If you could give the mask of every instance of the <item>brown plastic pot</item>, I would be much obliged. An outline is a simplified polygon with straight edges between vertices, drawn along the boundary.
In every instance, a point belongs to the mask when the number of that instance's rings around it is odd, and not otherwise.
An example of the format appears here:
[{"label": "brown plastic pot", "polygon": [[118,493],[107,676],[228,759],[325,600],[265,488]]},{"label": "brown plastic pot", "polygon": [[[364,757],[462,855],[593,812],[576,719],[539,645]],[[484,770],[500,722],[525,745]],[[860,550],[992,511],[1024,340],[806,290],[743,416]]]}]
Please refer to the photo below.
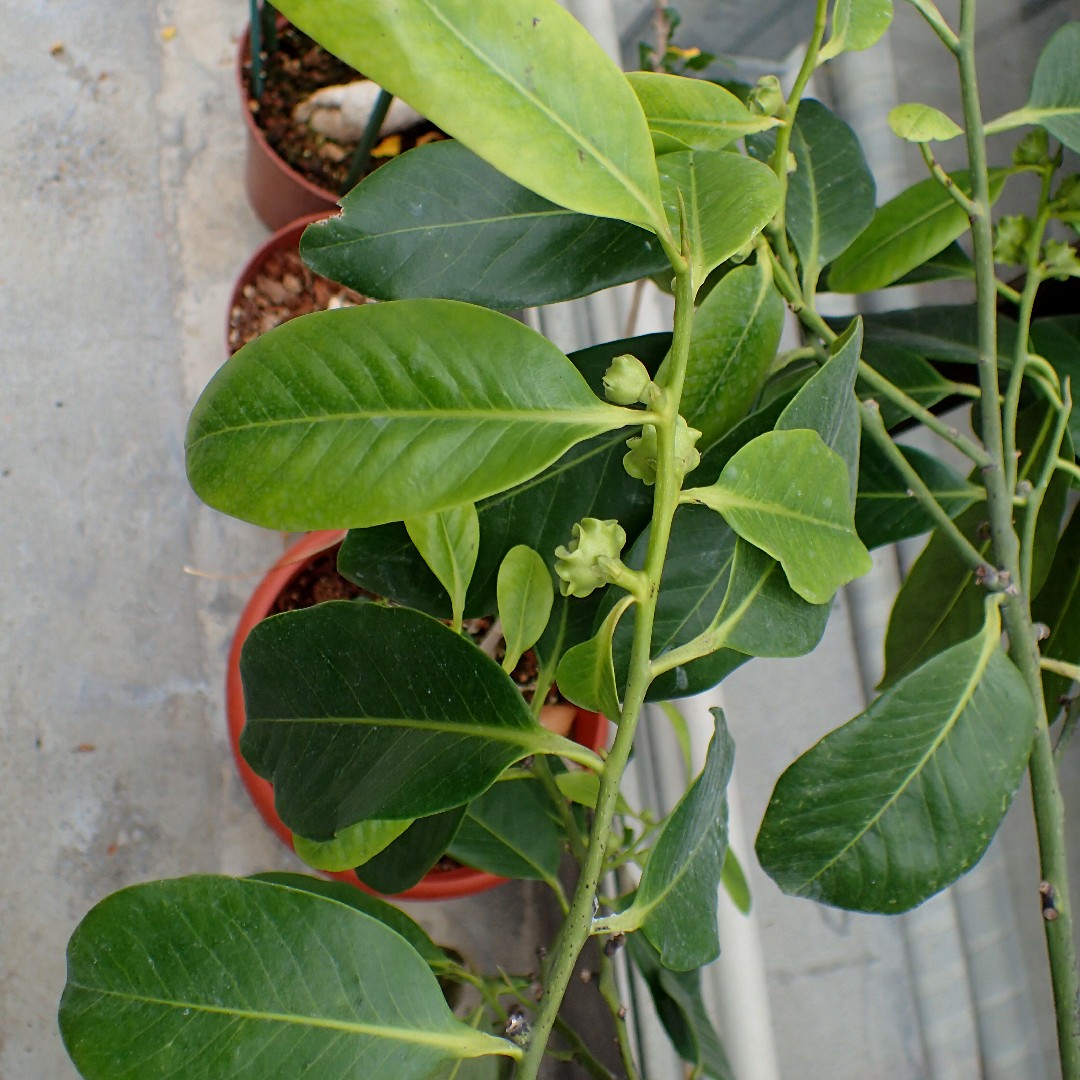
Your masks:
[{"label": "brown plastic pot", "polygon": [[250,34],[246,26],[240,39],[236,72],[239,97],[248,137],[245,182],[248,198],[257,215],[272,230],[278,230],[295,219],[336,209],[339,195],[308,180],[283,160],[269,144],[251,111],[245,72],[250,59]]},{"label": "brown plastic pot", "polygon": [[[276,812],[272,785],[252,770],[240,753],[239,740],[246,718],[239,662],[243,644],[253,627],[270,613],[278,596],[316,556],[343,541],[346,532],[329,530],[309,533],[288,549],[261,581],[241,615],[230,649],[226,685],[227,724],[230,744],[241,779],[253,803],[266,823],[288,847],[292,848],[292,834]],[[433,869],[417,885],[397,896],[404,900],[434,900],[458,898],[486,891],[509,880],[467,866],[447,869]],[[595,751],[606,744],[608,721],[596,713],[576,709],[569,735],[578,743]],[[353,873],[328,873],[327,876],[371,892]]]}]

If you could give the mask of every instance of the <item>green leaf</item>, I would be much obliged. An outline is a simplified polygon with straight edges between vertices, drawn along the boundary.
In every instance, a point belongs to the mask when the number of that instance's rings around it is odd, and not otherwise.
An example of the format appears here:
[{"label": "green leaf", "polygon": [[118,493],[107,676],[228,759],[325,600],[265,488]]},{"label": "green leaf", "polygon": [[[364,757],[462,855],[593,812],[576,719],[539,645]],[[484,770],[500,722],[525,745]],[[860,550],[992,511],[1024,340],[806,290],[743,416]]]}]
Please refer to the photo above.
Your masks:
[{"label": "green leaf", "polygon": [[[955,241],[942,251],[895,282],[896,285],[915,284],[958,279],[975,281],[975,267],[971,258],[959,243]],[[826,285],[823,291],[828,291]]]},{"label": "green leaf", "polygon": [[[1069,523],[1061,536],[1054,559],[1047,576],[1046,581],[1033,606],[1033,618],[1049,628],[1049,636],[1040,648],[1042,656],[1074,664],[1080,664],[1080,512],[1074,510]],[[1059,698],[1069,692],[1070,684],[1067,678],[1044,671],[1042,677],[1047,713],[1052,722],[1060,710]]]},{"label": "green leaf", "polygon": [[637,892],[630,907],[607,921],[613,932],[641,929],[660,954],[664,967],[683,972],[700,966],[718,957],[717,916],[718,893],[728,842],[728,818],[726,791],[734,759],[734,748],[721,709],[711,709],[716,724],[703,769],[670,815],[650,852]]},{"label": "green leaf", "polygon": [[855,534],[847,471],[843,459],[826,445],[815,430],[774,431],[758,437],[734,455],[714,486],[686,491],[683,497],[694,499],[719,512],[739,535],[781,562],[791,587],[810,603],[826,603],[839,587],[870,570],[871,558]]},{"label": "green leaf", "polygon": [[1062,381],[1070,379],[1074,399],[1069,420],[1069,432],[1074,445],[1080,446],[1080,337],[1070,332],[1067,319],[1050,318],[1033,321],[1031,328],[1031,340],[1034,351],[1049,361]]},{"label": "green leaf", "polygon": [[[978,314],[976,305],[933,305],[912,309],[903,309],[868,315],[863,320],[867,356],[877,365],[878,346],[885,345],[909,350],[931,360],[978,364]],[[1017,324],[1005,316],[997,315],[999,364],[1004,367],[1010,366],[1017,338]]]},{"label": "green leaf", "polygon": [[410,105],[501,172],[553,202],[584,214],[623,219],[649,228],[663,223],[651,141],[642,111],[624,76],[585,29],[553,0],[478,5],[466,0],[398,0],[394,5],[353,1],[329,6],[321,0],[283,0],[275,6],[291,21],[343,60]]},{"label": "green leaf", "polygon": [[1004,131],[1026,124],[1038,124],[1074,152],[1080,152],[1080,21],[1066,24],[1053,35],[1038,59],[1027,105],[988,124],[987,134]]},{"label": "green leaf", "polygon": [[383,821],[371,820],[358,822],[341,830],[331,841],[315,841],[293,834],[293,848],[298,857],[309,866],[316,869],[335,872],[346,871],[362,864],[381,851],[409,827],[411,820]]},{"label": "green leaf", "polygon": [[680,409],[690,425],[702,432],[699,445],[708,447],[745,416],[763,384],[779,344],[784,322],[784,304],[774,285],[766,262],[757,265],[736,267],[711,291],[694,314],[691,343]]},{"label": "green leaf", "polygon": [[331,839],[344,828],[365,819],[417,818],[463,805],[486,790],[510,764],[532,753],[558,752],[567,742],[549,734],[534,721],[517,687],[493,660],[448,627],[415,611],[346,602],[331,602],[265,619],[249,635],[240,660],[248,720],[241,737],[241,751],[254,770],[274,784],[278,814],[293,831],[314,839]]},{"label": "green leaf", "polygon": [[464,864],[499,876],[523,880],[557,881],[561,852],[562,833],[552,814],[552,803],[539,783],[531,779],[501,781],[472,803],[447,854]]},{"label": "green leaf", "polygon": [[658,161],[664,205],[670,228],[678,237],[680,225],[680,199],[686,210],[693,278],[696,289],[713,269],[749,244],[779,209],[781,193],[778,179],[766,165],[734,153],[693,151],[663,155]]},{"label": "green leaf", "polygon": [[598,401],[565,357],[543,337],[507,316],[451,301],[421,300],[392,302],[317,313],[285,323],[242,348],[211,380],[193,411],[187,434],[188,476],[197,494],[213,507],[256,524],[286,530],[368,526],[434,512],[494,494],[532,477],[578,442],[632,421],[634,413]]},{"label": "green leaf", "polygon": [[444,812],[415,820],[404,833],[386,848],[363,864],[355,868],[356,877],[367,886],[385,895],[393,895],[404,892],[420,882],[445,854],[464,818],[466,807],[461,806]]},{"label": "green leaf", "polygon": [[893,13],[892,0],[834,0],[829,38],[818,54],[819,62],[833,58],[843,52],[865,50],[877,42],[889,27]]},{"label": "green leaf", "polygon": [[734,1075],[720,1040],[713,1027],[701,996],[700,971],[674,972],[664,967],[658,954],[643,935],[635,934],[627,938],[626,946],[629,958],[646,983],[660,1020],[676,1051],[684,1061],[702,1070],[699,1075],[715,1080],[734,1080]]},{"label": "green leaf", "polygon": [[150,1075],[183,1076],[192,1080],[292,1080],[301,1072],[311,1077],[392,1076],[397,1080],[423,1080],[434,1068],[457,1059],[496,1054],[520,1057],[522,1052],[511,1043],[471,1029],[453,1016],[428,965],[400,935],[357,909],[310,892],[256,881],[198,876],[132,886],[104,899],[83,919],[68,945],[68,980],[60,1006],[60,1027],[69,1054],[85,1080],[139,1080]]},{"label": "green leaf", "polygon": [[892,131],[900,138],[913,143],[947,142],[963,134],[963,130],[949,117],[939,110],[928,105],[916,103],[909,103],[896,106],[889,113],[888,120]]},{"label": "green leaf", "polygon": [[718,151],[723,149],[745,136],[774,127],[779,123],[776,119],[751,112],[741,100],[725,88],[706,80],[661,73],[641,71],[627,73],[627,78],[645,113],[655,152],[659,155],[688,150]]},{"label": "green leaf", "polygon": [[[871,439],[863,449],[860,465],[860,481],[855,510],[856,529],[863,543],[870,549],[933,530],[935,523],[910,492],[905,479]],[[956,517],[975,502],[981,491],[969,484],[952,469],[939,460],[920,450],[903,446],[899,450],[927,485],[949,517]]]},{"label": "green leaf", "polygon": [[497,585],[498,607],[506,648],[503,664],[504,670],[512,673],[520,657],[539,640],[549,620],[554,599],[554,589],[549,569],[540,555],[527,545],[517,545],[509,551],[500,566]]},{"label": "green leaf", "polygon": [[403,937],[434,971],[439,972],[451,964],[448,955],[434,943],[421,926],[398,908],[362,890],[343,882],[284,872],[269,872],[251,876],[253,880],[316,894],[349,906],[382,923]]},{"label": "green leaf", "polygon": [[733,850],[729,848],[726,854],[721,879],[721,884],[738,910],[745,915],[750,914],[752,903],[749,885],[742,867]]},{"label": "green leaf", "polygon": [[[626,451],[624,432],[604,434],[576,445],[542,473],[512,489],[478,503],[481,534],[477,562],[466,603],[466,616],[489,615],[497,611],[496,580],[501,561],[512,547],[522,543],[541,553],[553,569],[555,548],[569,537],[572,525],[586,516],[619,520],[631,538],[647,523],[651,510],[651,491],[625,473],[621,463]],[[416,552],[403,527],[398,523],[349,532],[339,555],[339,569],[343,575],[379,595],[443,618],[451,615],[445,593]],[[570,358],[595,393],[602,394],[602,377],[613,357],[631,351],[654,373],[670,346],[670,334],[655,334],[600,345],[574,354]],[[556,616],[563,600],[556,598]]]},{"label": "green leaf", "polygon": [[[871,223],[830,267],[828,281],[831,292],[858,293],[886,287],[942,251],[967,231],[969,222],[965,211],[936,179],[932,177],[909,188],[878,209]],[[998,169],[990,172],[990,196],[992,203],[1001,194],[1008,172]],[[956,172],[951,175],[955,186],[966,195],[972,194],[968,172]]]},{"label": "green leaf", "polygon": [[475,567],[479,542],[479,524],[475,504],[467,503],[443,511],[407,518],[404,523],[408,535],[428,566],[446,590],[451,600],[452,618],[455,628],[460,626],[467,590]]},{"label": "green leaf", "polygon": [[[851,127],[815,99],[807,99],[800,103],[791,135],[790,149],[797,168],[789,175],[785,213],[785,223],[806,277],[813,282],[819,270],[842,253],[869,224],[874,215],[875,183],[857,136]],[[775,147],[775,134],[769,133],[749,141],[749,149],[758,159],[770,160]]]},{"label": "green leaf", "polygon": [[[560,773],[554,777],[561,793],[570,801],[595,810],[599,795],[600,777],[591,771],[575,769]],[[617,796],[616,813],[629,815],[633,811],[620,792]]]},{"label": "green leaf", "polygon": [[553,204],[503,175],[457,141],[446,140],[418,147],[381,166],[343,199],[341,214],[307,226],[301,241],[301,255],[313,270],[375,299],[388,300],[434,297],[464,301],[504,311],[564,301],[670,269],[669,261],[655,235],[628,223],[576,213]]},{"label": "green leaf", "polygon": [[860,912],[896,913],[912,908],[954,881],[982,857],[1023,777],[1034,731],[1034,706],[1024,679],[1000,650],[1000,620],[994,607],[980,635],[936,656],[880,697],[867,711],[830,734],[788,768],[777,783],[756,842],[761,865],[784,891]]},{"label": "green leaf", "polygon": [[558,665],[556,681],[563,696],[584,709],[600,712],[610,720],[617,722],[621,714],[615,671],[612,660],[612,640],[621,617],[634,603],[633,596],[623,595],[606,616],[596,634],[591,638],[567,651]]}]

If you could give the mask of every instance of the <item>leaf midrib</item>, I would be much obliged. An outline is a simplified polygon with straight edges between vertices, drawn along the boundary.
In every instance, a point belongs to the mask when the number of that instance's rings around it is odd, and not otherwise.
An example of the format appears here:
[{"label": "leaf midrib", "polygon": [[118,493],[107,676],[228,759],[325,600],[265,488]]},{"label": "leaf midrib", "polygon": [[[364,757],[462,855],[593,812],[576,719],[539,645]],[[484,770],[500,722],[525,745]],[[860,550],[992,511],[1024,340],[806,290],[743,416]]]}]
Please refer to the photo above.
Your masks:
[{"label": "leaf midrib", "polygon": [[783,504],[741,496],[727,489],[722,489],[722,504],[725,508],[744,509],[779,518],[785,518],[801,523],[828,529],[843,535],[854,535],[854,528],[845,524],[814,517],[808,514],[793,510]]}]

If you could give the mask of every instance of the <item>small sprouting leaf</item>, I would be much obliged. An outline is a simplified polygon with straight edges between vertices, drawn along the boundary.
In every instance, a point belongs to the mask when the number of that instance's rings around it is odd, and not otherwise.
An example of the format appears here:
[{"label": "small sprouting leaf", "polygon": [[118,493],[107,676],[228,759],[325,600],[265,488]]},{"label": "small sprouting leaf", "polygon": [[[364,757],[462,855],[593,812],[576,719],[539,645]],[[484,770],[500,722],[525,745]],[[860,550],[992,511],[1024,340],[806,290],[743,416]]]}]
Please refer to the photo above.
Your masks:
[{"label": "small sprouting leaf", "polygon": [[910,909],[945,887],[976,863],[990,842],[1024,774],[1035,727],[1034,703],[1022,676],[1001,650],[998,609],[991,605],[981,634],[936,656],[888,690],[864,713],[831,733],[789,767],[777,782],[756,843],[761,865],[785,892],[861,912],[895,913]]},{"label": "small sprouting leaf", "polygon": [[1069,22],[1053,35],[1038,58],[1028,102],[1026,106],[987,124],[987,134],[1008,130],[1026,124],[1038,124],[1074,152],[1080,152],[1080,22]]},{"label": "small sprouting leaf", "polygon": [[[634,412],[599,401],[567,358],[542,336],[507,316],[453,301],[414,300],[319,312],[287,322],[244,346],[211,380],[193,410],[187,433],[187,471],[196,493],[213,507],[256,524],[288,530],[359,527],[401,520],[474,501],[529,479],[583,439],[633,423]],[[527,372],[527,378],[507,377],[510,371]]]},{"label": "small sprouting leaf", "polygon": [[424,560],[450,596],[453,625],[460,626],[467,591],[475,567],[479,543],[479,524],[475,504],[468,503],[442,511],[406,518],[404,524],[410,538]]},{"label": "small sprouting leaf", "polygon": [[554,599],[554,589],[550,573],[542,557],[527,545],[517,545],[508,552],[499,569],[497,588],[498,607],[505,643],[504,670],[512,672],[522,654],[539,640],[549,620]]},{"label": "small sprouting leaf", "polygon": [[847,469],[840,456],[828,448],[816,431],[798,430],[770,432],[751,441],[730,459],[714,486],[686,491],[684,497],[703,503],[721,514],[738,534],[782,563],[791,587],[809,603],[822,604],[830,600],[839,587],[870,570],[871,558],[855,533]]},{"label": "small sprouting leaf", "polygon": [[829,38],[819,53],[819,61],[828,60],[846,51],[858,51],[868,49],[881,38],[891,23],[893,11],[892,0],[834,0]]},{"label": "small sprouting leaf", "polygon": [[890,112],[888,118],[891,129],[899,138],[915,143],[927,143],[932,141],[945,142],[963,134],[963,130],[949,117],[938,109],[920,103],[909,103],[896,106]]},{"label": "small sprouting leaf", "polygon": [[742,137],[777,126],[778,120],[751,111],[731,92],[707,80],[646,71],[628,73],[627,77],[644,110],[657,155],[690,150],[721,150]]},{"label": "small sprouting leaf", "polygon": [[626,595],[612,608],[593,637],[567,651],[560,662],[557,671],[557,682],[562,695],[583,709],[600,712],[610,720],[617,722],[621,713],[612,654],[612,640],[621,616],[634,604],[634,597]]},{"label": "small sprouting leaf", "polygon": [[408,609],[347,602],[329,602],[265,619],[249,635],[240,658],[247,717],[240,748],[254,770],[274,785],[278,815],[292,830],[313,839],[331,839],[346,827],[364,819],[418,818],[465,804],[485,791],[509,765],[530,754],[580,749],[538,726],[514,682],[472,643],[430,617]]},{"label": "small sprouting leaf", "polygon": [[664,205],[672,231],[678,236],[680,227],[680,205],[685,207],[689,232],[689,243],[695,287],[700,286],[710,271],[750,243],[778,210],[781,196],[779,182],[768,166],[738,154],[720,151],[691,151],[663,155],[658,161]]},{"label": "small sprouting leaf", "polygon": [[454,1017],[427,962],[398,933],[358,909],[313,892],[251,879],[196,876],[131,886],[104,899],[81,922],[69,943],[67,983],[60,1007],[60,1029],[68,1052],[85,1080],[115,1080],[122,1076],[182,1076],[189,1080],[263,1080],[296,1076],[297,1062],[318,1062],[305,1070],[310,1077],[392,1076],[397,1080],[423,1080],[437,1068],[458,1059],[497,1054],[520,1058],[520,1048],[470,1027]]},{"label": "small sprouting leaf", "polygon": [[366,862],[385,848],[408,828],[412,821],[406,819],[391,821],[361,821],[340,831],[331,841],[313,841],[294,834],[293,839],[293,848],[298,857],[310,867],[321,870],[335,872],[346,871]]},{"label": "small sprouting leaf", "polygon": [[[879,208],[870,224],[829,268],[828,285],[832,292],[858,293],[886,287],[945,249],[969,228],[967,213],[937,179],[931,177],[909,188]],[[992,203],[1000,195],[1008,174],[1007,170],[998,169],[990,171],[990,196]],[[956,187],[966,195],[971,195],[970,175],[966,172],[956,172],[951,178]]]},{"label": "small sprouting leaf", "polygon": [[734,759],[734,748],[721,709],[711,709],[716,726],[701,774],[696,778],[666,822],[648,857],[636,895],[629,908],[607,921],[613,932],[640,929],[659,952],[664,966],[677,971],[691,970],[715,959],[720,952],[716,926],[718,891],[728,843],[728,818],[726,791]]}]

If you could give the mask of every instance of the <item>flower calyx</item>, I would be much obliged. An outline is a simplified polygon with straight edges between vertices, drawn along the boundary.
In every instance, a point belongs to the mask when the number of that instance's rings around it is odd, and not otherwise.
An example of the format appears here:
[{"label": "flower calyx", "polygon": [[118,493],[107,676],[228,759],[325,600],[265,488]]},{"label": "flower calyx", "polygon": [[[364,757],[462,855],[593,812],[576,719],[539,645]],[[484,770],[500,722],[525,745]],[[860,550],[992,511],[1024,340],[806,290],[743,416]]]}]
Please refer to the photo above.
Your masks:
[{"label": "flower calyx", "polygon": [[642,362],[631,354],[622,354],[613,359],[603,377],[605,396],[614,404],[627,406],[639,403],[654,404],[661,394],[661,390],[652,381],[648,371]]},{"label": "flower calyx", "polygon": [[1024,215],[1006,215],[1001,218],[995,227],[993,253],[994,261],[999,264],[1022,265],[1026,260],[1026,251],[1031,235],[1032,221]]},{"label": "flower calyx", "polygon": [[765,75],[758,79],[750,95],[749,106],[752,112],[769,117],[775,117],[782,111],[786,103],[780,81],[776,75]]},{"label": "flower calyx", "polygon": [[[657,470],[658,448],[657,432],[654,425],[647,424],[642,427],[641,435],[627,440],[629,451],[623,458],[623,465],[628,474],[649,486],[655,485]],[[690,427],[680,415],[676,421],[674,436],[674,459],[676,475],[680,481],[700,463],[700,454],[695,445],[702,432]]]},{"label": "flower calyx", "polygon": [[596,589],[612,583],[620,585],[636,595],[644,575],[625,566],[619,557],[626,540],[625,532],[616,519],[585,518],[573,526],[571,541],[566,545],[560,545],[555,551],[556,559],[555,570],[560,580],[560,590],[563,596],[583,598],[589,595]]}]

